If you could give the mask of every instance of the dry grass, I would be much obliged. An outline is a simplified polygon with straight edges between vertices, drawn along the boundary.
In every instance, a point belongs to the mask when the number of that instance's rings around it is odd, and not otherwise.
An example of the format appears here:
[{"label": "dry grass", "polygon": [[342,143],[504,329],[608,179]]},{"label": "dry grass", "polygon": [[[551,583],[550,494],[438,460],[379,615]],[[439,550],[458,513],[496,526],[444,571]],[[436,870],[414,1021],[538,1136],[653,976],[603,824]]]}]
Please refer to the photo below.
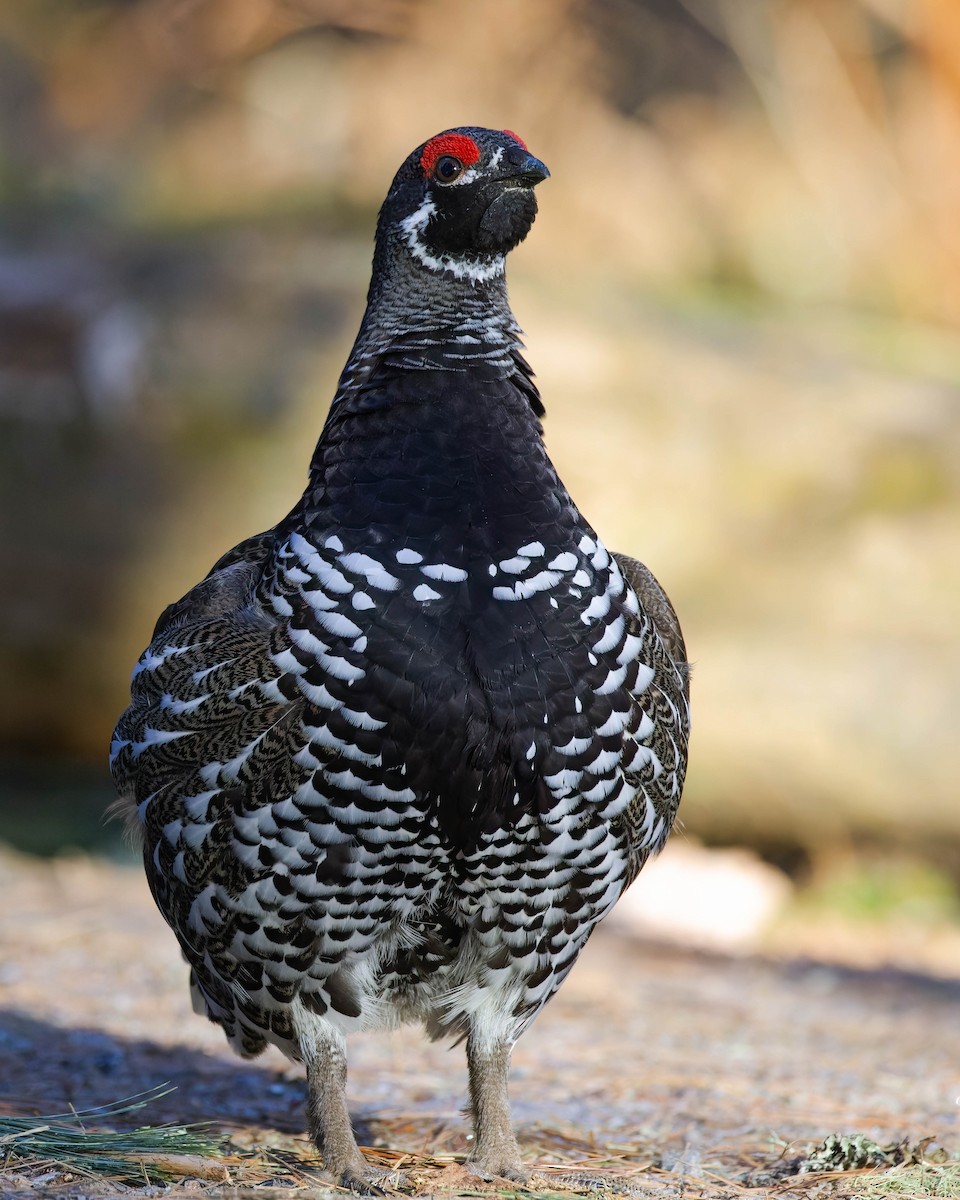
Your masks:
[{"label": "dry grass", "polygon": [[[697,1197],[703,1200],[756,1200],[760,1195],[792,1200],[870,1196],[955,1197],[960,1195],[960,1167],[951,1162],[926,1160],[920,1147],[900,1165],[883,1165],[883,1153],[866,1168],[853,1159],[839,1170],[823,1169],[821,1147],[810,1147],[807,1155],[770,1162],[754,1155],[749,1170],[666,1169],[639,1144],[596,1146],[564,1131],[541,1129],[535,1143],[525,1140],[525,1156],[534,1163],[534,1173],[526,1186],[483,1183],[464,1169],[465,1155],[424,1154],[378,1146],[363,1148],[371,1163],[402,1175],[401,1195],[459,1197],[468,1200],[564,1200],[587,1193],[639,1197]],[[325,1180],[320,1160],[304,1140],[272,1137],[267,1145],[254,1142],[242,1149],[221,1139],[210,1141],[187,1127],[147,1126],[131,1131],[108,1132],[99,1128],[103,1120],[139,1109],[157,1096],[147,1096],[134,1103],[126,1102],[88,1112],[41,1118],[4,1117],[0,1122],[0,1148],[7,1154],[0,1178],[6,1196],[25,1186],[67,1197],[76,1186],[93,1187],[95,1195],[150,1195],[152,1185],[189,1181],[210,1197],[269,1196],[308,1198],[343,1194]],[[403,1123],[398,1121],[390,1136],[403,1139]],[[95,1121],[98,1128],[86,1128],[85,1121]]]}]

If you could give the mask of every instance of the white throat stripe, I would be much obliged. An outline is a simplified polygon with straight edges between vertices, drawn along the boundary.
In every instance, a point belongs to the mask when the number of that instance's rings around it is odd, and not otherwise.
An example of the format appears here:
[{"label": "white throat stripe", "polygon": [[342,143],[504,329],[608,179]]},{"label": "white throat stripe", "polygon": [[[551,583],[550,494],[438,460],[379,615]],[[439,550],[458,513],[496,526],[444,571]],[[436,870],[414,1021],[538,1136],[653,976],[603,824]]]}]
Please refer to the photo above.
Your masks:
[{"label": "white throat stripe", "polygon": [[432,198],[428,197],[420,208],[398,223],[411,254],[423,265],[435,272],[449,271],[456,279],[466,279],[475,284],[481,284],[504,274],[505,260],[502,254],[496,255],[486,262],[478,262],[452,256],[447,254],[435,255],[429,251],[420,236],[437,210]]}]

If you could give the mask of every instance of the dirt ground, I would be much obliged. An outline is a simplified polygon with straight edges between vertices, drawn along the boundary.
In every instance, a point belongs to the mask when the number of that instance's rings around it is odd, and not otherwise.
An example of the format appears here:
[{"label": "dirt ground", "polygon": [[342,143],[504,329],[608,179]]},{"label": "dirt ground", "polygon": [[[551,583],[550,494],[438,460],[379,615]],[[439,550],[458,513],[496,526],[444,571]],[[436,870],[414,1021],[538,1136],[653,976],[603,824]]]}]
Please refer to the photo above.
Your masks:
[{"label": "dirt ground", "polygon": [[[954,1154],[958,1148],[960,979],[695,951],[626,935],[621,927],[600,930],[558,996],[515,1050],[512,1091],[524,1156],[548,1178],[551,1170],[604,1170],[629,1177],[639,1195],[697,1197],[846,1195],[837,1182],[794,1180],[747,1189],[750,1173],[776,1158],[785,1142],[792,1154],[834,1133],[862,1133],[882,1144],[934,1138]],[[162,1122],[208,1122],[233,1145],[234,1157],[168,1185],[148,1186],[66,1176],[55,1164],[0,1159],[0,1195],[245,1196],[281,1196],[297,1180],[307,1185],[294,1195],[324,1194],[322,1181],[310,1178],[311,1149],[303,1135],[305,1090],[300,1070],[272,1053],[250,1064],[233,1057],[218,1029],[191,1013],[182,961],[172,936],[157,915],[139,870],[84,858],[42,861],[0,854],[0,1116],[49,1114],[110,1104],[168,1082],[176,1088],[137,1114],[102,1122],[115,1130]],[[363,1144],[381,1149],[383,1161],[408,1167],[422,1191],[481,1195],[481,1186],[458,1175],[457,1157],[468,1153],[463,1050],[429,1044],[413,1028],[394,1035],[359,1037],[351,1050],[350,1106]]]}]

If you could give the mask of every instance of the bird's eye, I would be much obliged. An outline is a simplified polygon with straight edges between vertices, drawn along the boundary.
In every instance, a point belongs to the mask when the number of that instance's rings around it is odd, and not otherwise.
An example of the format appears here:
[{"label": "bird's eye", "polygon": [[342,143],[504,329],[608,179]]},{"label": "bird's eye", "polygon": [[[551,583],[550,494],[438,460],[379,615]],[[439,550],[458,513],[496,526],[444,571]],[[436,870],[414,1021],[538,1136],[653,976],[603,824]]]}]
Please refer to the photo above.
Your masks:
[{"label": "bird's eye", "polygon": [[464,165],[461,160],[451,155],[442,155],[437,161],[433,170],[434,177],[438,182],[446,184],[454,182],[463,173]]}]

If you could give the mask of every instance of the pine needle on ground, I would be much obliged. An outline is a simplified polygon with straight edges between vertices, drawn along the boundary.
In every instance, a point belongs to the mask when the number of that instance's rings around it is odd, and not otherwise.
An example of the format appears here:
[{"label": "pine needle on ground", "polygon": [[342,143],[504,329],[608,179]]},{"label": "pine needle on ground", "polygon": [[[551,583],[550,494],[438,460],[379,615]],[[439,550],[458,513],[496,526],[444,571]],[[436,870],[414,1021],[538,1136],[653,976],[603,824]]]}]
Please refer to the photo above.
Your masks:
[{"label": "pine needle on ground", "polygon": [[0,1154],[3,1166],[17,1166],[20,1170],[45,1167],[87,1177],[105,1177],[124,1182],[162,1182],[178,1176],[225,1179],[227,1161],[221,1154],[221,1139],[196,1125],[147,1125],[131,1131],[111,1131],[87,1126],[121,1114],[137,1111],[174,1090],[170,1085],[164,1085],[107,1106],[42,1116],[20,1116],[0,1113]]}]

